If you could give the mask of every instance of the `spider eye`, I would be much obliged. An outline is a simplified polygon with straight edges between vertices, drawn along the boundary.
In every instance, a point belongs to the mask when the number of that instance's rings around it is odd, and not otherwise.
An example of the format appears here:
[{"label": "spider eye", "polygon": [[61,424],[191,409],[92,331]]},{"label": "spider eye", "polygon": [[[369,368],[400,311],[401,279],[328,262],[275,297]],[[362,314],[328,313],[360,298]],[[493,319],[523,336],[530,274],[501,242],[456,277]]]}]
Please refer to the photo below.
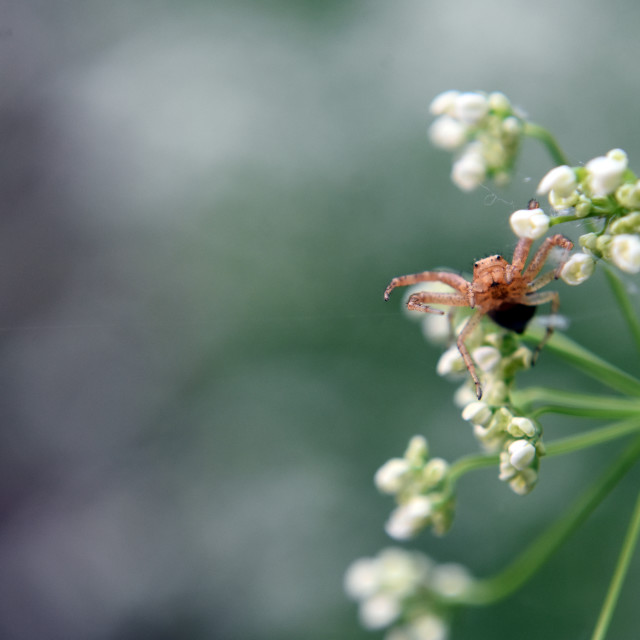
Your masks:
[{"label": "spider eye", "polygon": [[478,266],[478,262],[475,262],[474,264],[474,268],[477,268]]}]

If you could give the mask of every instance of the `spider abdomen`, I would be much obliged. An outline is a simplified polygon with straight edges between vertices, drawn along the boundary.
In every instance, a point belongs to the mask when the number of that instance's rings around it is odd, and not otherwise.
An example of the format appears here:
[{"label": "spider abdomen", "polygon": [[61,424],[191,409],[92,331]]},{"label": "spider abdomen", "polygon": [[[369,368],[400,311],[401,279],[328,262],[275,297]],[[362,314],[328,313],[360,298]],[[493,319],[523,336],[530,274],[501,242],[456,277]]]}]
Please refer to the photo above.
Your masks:
[{"label": "spider abdomen", "polygon": [[518,303],[506,303],[494,309],[490,310],[486,313],[495,323],[502,327],[520,334],[524,332],[529,321],[535,313],[537,307]]}]

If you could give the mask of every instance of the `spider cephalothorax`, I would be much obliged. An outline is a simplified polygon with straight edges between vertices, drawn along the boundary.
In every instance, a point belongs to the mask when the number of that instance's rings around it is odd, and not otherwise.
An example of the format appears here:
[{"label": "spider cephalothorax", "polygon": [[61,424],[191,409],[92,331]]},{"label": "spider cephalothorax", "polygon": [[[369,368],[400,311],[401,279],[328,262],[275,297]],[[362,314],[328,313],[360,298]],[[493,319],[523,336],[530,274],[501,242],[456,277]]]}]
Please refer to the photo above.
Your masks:
[{"label": "spider cephalothorax", "polygon": [[[441,271],[430,271],[393,278],[383,294],[386,301],[395,287],[411,285],[423,282],[441,282],[453,288],[454,292],[421,292],[410,295],[407,306],[411,310],[442,314],[440,310],[432,309],[428,304],[436,304],[452,306],[466,306],[475,310],[457,337],[456,343],[476,387],[477,398],[481,398],[482,390],[473,361],[465,345],[465,340],[485,315],[504,328],[522,333],[538,305],[550,302],[552,313],[556,313],[559,305],[559,295],[556,291],[541,292],[537,291],[553,280],[557,279],[567,258],[565,255],[554,270],[537,277],[553,247],[559,247],[566,250],[565,254],[573,247],[573,243],[562,235],[556,234],[545,239],[527,267],[524,268],[534,240],[521,237],[515,248],[511,264],[498,254],[479,260],[474,265],[472,282],[457,274]],[[549,325],[545,336],[537,348],[536,356],[553,331]]]}]

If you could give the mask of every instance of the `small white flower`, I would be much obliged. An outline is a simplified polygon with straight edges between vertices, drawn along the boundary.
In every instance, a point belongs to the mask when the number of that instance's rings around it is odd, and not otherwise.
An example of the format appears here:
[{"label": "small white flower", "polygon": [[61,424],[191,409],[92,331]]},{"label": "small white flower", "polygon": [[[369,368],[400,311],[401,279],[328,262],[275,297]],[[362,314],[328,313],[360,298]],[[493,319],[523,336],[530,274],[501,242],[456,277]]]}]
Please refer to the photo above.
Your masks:
[{"label": "small white flower", "polygon": [[536,449],[528,440],[520,439],[511,443],[508,448],[509,458],[510,464],[516,469],[520,471],[529,466],[534,459],[536,454]]},{"label": "small white flower", "polygon": [[473,350],[472,357],[479,369],[485,372],[490,372],[500,363],[501,359],[500,351],[496,348],[491,346],[481,346]]},{"label": "small white flower", "polygon": [[573,286],[578,285],[585,281],[594,273],[595,267],[595,262],[592,257],[585,253],[579,252],[573,254],[565,264],[562,269],[560,276],[566,283]]},{"label": "small white flower", "polygon": [[445,150],[452,151],[463,145],[466,140],[467,133],[467,129],[466,125],[458,120],[447,115],[442,115],[435,120],[428,129],[428,134],[429,138],[434,145]]},{"label": "small white flower", "polygon": [[508,432],[515,437],[521,438],[523,436],[533,437],[536,433],[536,428],[533,422],[529,419],[525,417],[514,417],[510,422],[507,428]]},{"label": "small white flower", "polygon": [[627,234],[613,236],[610,243],[609,248],[611,259],[618,268],[628,273],[636,274],[640,272],[640,239],[637,235]]},{"label": "small white flower", "polygon": [[553,190],[556,195],[563,198],[567,197],[575,191],[577,184],[575,173],[573,169],[566,165],[562,165],[556,167],[548,172],[542,179],[538,186],[537,191],[538,194],[546,194]]},{"label": "small white flower", "polygon": [[482,155],[474,148],[464,153],[459,159],[454,162],[452,167],[451,178],[455,185],[465,191],[471,191],[479,186],[486,179],[486,163]]},{"label": "small white flower", "polygon": [[378,563],[374,558],[362,558],[353,562],[348,568],[344,578],[344,588],[347,595],[355,600],[361,600],[370,597],[380,589],[380,575]]},{"label": "small white flower", "polygon": [[434,98],[431,103],[429,108],[430,112],[434,115],[451,114],[456,100],[460,93],[458,90],[450,90],[441,93]]},{"label": "small white flower", "polygon": [[360,606],[359,613],[361,622],[364,627],[371,630],[380,629],[385,627],[392,623],[399,615],[401,611],[400,603],[391,594],[379,593],[363,601]]},{"label": "small white flower", "polygon": [[410,463],[405,458],[392,458],[379,468],[375,474],[374,478],[374,482],[379,491],[383,493],[392,495],[398,492],[403,486],[406,475],[410,467]]},{"label": "small white flower", "polygon": [[512,229],[517,236],[523,238],[536,239],[545,234],[549,227],[549,217],[539,208],[527,209],[518,210],[511,214],[510,219],[510,224]]},{"label": "small white flower", "polygon": [[470,422],[475,425],[485,426],[492,418],[493,414],[488,405],[484,402],[475,400],[467,405],[462,412],[462,418],[466,421]]},{"label": "small white flower", "polygon": [[476,124],[484,118],[489,110],[489,103],[486,96],[480,93],[474,92],[466,92],[458,95],[455,99],[453,107],[453,115],[462,122],[473,125]]},{"label": "small white flower", "polygon": [[628,162],[626,153],[620,149],[615,149],[610,151],[604,156],[597,157],[589,161],[585,166],[588,173],[588,181],[590,189],[593,195],[597,197],[602,197],[614,192],[621,183],[623,174],[627,167]]}]

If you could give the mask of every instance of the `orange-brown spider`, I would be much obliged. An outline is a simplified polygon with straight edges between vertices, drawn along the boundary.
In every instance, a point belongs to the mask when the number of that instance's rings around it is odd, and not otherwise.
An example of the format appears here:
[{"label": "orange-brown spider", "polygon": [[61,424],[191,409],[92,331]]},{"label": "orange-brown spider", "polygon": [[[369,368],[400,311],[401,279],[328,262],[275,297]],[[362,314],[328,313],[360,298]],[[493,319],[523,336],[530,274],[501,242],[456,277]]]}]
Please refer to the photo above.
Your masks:
[{"label": "orange-brown spider", "polygon": [[[482,398],[482,390],[473,361],[465,345],[465,340],[485,315],[504,328],[522,333],[538,305],[550,302],[552,314],[558,313],[559,295],[555,291],[537,292],[552,280],[558,278],[573,243],[562,235],[557,234],[545,239],[525,270],[525,265],[534,240],[521,237],[515,248],[511,265],[500,254],[482,259],[474,263],[473,280],[469,282],[461,276],[450,272],[430,271],[393,278],[383,294],[388,301],[393,288],[424,282],[441,282],[453,288],[457,292],[420,292],[410,296],[407,305],[407,309],[443,315],[443,311],[430,308],[428,304],[439,304],[451,306],[467,306],[475,310],[457,337],[456,344],[475,385],[478,399]],[[557,246],[565,250],[564,257],[554,270],[537,278],[552,248]],[[534,355],[534,360],[553,332],[553,328],[550,324]],[[538,207],[537,203],[531,203],[530,208]]]}]

